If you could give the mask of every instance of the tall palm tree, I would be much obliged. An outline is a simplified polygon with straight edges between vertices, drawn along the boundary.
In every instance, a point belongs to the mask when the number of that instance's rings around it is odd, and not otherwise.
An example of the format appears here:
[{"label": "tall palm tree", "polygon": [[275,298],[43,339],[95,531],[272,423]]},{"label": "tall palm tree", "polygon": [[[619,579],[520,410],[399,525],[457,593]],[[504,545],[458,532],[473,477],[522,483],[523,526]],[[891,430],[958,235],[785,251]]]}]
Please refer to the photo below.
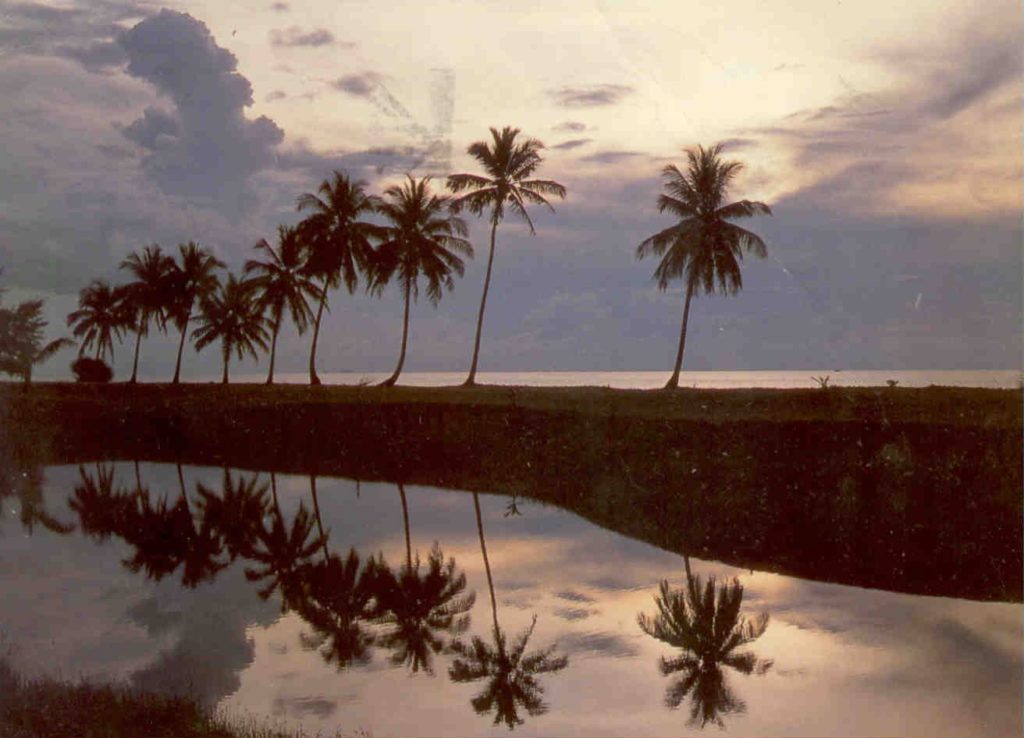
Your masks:
[{"label": "tall palm tree", "polygon": [[766,611],[750,621],[740,615],[744,587],[735,579],[716,588],[715,578],[710,576],[705,584],[699,575],[690,573],[687,557],[686,588],[672,589],[666,580],[661,582],[659,594],[654,597],[658,612],[652,617],[642,613],[638,615],[638,624],[645,633],[678,649],[681,654],[671,659],[661,658],[659,666],[664,675],[680,673],[667,690],[665,700],[667,707],[676,708],[691,694],[690,725],[703,727],[710,721],[723,728],[722,714],[743,712],[746,706],[729,688],[722,667],[729,667],[743,674],[764,674],[772,665],[771,660],[761,660],[748,651],[740,652],[740,648],[759,638],[767,628],[769,617]]},{"label": "tall palm tree", "polygon": [[535,615],[529,627],[517,636],[511,647],[499,625],[494,587],[486,546],[478,495],[475,491],[473,495],[478,532],[489,590],[493,621],[492,637],[494,641],[493,647],[475,635],[469,645],[456,640],[450,648],[457,656],[449,670],[449,677],[456,682],[468,682],[487,678],[485,689],[470,700],[475,712],[481,715],[494,711],[494,725],[504,722],[510,730],[523,723],[518,711],[521,705],[531,717],[543,714],[549,709],[542,699],[544,690],[536,675],[561,671],[568,665],[568,656],[555,656],[555,645],[526,654],[526,647],[536,625]]},{"label": "tall palm tree", "polygon": [[196,303],[209,297],[218,286],[216,270],[225,268],[225,264],[192,240],[185,244],[179,244],[179,262],[172,262],[169,283],[170,300],[172,307],[170,316],[180,333],[179,344],[172,383],[179,384],[183,351],[188,330]]},{"label": "tall palm tree", "polygon": [[682,363],[691,298],[703,291],[710,295],[717,290],[725,294],[736,294],[742,286],[740,263],[746,251],[763,258],[767,255],[766,245],[760,236],[728,221],[760,215],[771,215],[771,209],[765,203],[745,200],[724,204],[727,189],[742,167],[741,163],[721,159],[722,144],[717,144],[707,149],[701,146],[686,151],[689,164],[685,173],[672,164],[663,168],[666,192],[658,196],[658,212],[668,212],[678,218],[678,222],[646,239],[636,249],[637,260],[652,255],[662,257],[653,275],[660,290],[665,290],[673,279],[683,279],[687,288],[678,349],[673,373],[665,388],[677,388]]},{"label": "tall palm tree", "polygon": [[328,291],[344,283],[350,294],[355,290],[360,274],[366,274],[371,266],[373,250],[370,242],[377,230],[376,226],[361,219],[375,211],[377,199],[365,193],[366,184],[360,181],[354,182],[343,172],[334,171],[332,179],[322,181],[316,193],[304,193],[297,199],[297,210],[310,212],[298,227],[303,240],[309,245],[310,253],[304,269],[304,275],[320,282],[319,302],[315,317],[309,365],[310,384],[317,385],[321,383],[315,369],[317,345],[322,316],[327,305]]},{"label": "tall palm tree", "polygon": [[44,330],[48,323],[42,316],[43,299],[25,301],[12,308],[0,308],[0,372],[20,376],[25,384],[30,384],[34,366],[47,360],[64,348],[72,347],[76,344],[68,338],[59,338],[43,344]]},{"label": "tall palm tree", "polygon": [[125,310],[132,316],[132,329],[136,334],[136,343],[134,353],[132,373],[128,383],[136,383],[141,339],[148,334],[150,323],[154,318],[161,331],[165,330],[166,322],[171,306],[170,278],[174,267],[173,259],[163,253],[159,245],[155,244],[144,248],[142,254],[132,253],[120,264],[120,268],[128,270],[135,278],[125,286],[124,299]]},{"label": "tall palm tree", "polygon": [[389,223],[381,231],[371,286],[379,294],[395,275],[400,283],[404,299],[403,331],[400,355],[395,371],[382,385],[391,386],[395,384],[403,368],[406,352],[409,323],[410,302],[419,296],[419,277],[425,277],[427,298],[436,306],[446,287],[450,292],[454,287],[453,272],[461,277],[464,272],[464,263],[460,255],[471,258],[474,250],[464,237],[468,233],[465,224],[460,218],[448,214],[449,198],[433,195],[429,189],[429,176],[417,181],[407,174],[407,181],[401,186],[390,186],[384,193],[385,200],[377,209]]},{"label": "tall palm tree", "polygon": [[492,144],[479,140],[468,147],[467,152],[479,162],[486,175],[456,174],[448,177],[447,186],[455,194],[464,193],[453,201],[452,206],[455,213],[466,207],[473,214],[479,216],[489,211],[491,227],[489,256],[477,324],[471,368],[465,385],[470,386],[475,383],[484,314],[489,288],[495,251],[496,229],[504,216],[506,207],[525,220],[534,235],[535,229],[526,208],[527,204],[543,205],[554,211],[545,196],[555,196],[564,199],[567,190],[561,184],[549,180],[529,179],[542,162],[539,152],[545,146],[536,139],[516,140],[520,130],[506,126],[500,132],[491,127]]},{"label": "tall palm tree", "polygon": [[303,271],[306,260],[306,254],[297,229],[279,225],[277,251],[264,238],[254,247],[266,255],[265,261],[249,260],[245,263],[244,270],[245,275],[255,274],[251,281],[258,294],[258,302],[262,309],[269,311],[271,338],[270,360],[267,384],[273,384],[277,340],[286,310],[300,334],[304,333],[312,316],[307,297],[319,297],[320,291]]},{"label": "tall palm tree", "polygon": [[222,384],[227,384],[229,380],[228,368],[232,351],[241,359],[247,354],[258,360],[257,347],[267,351],[267,335],[266,322],[256,298],[252,283],[229,274],[226,282],[218,284],[217,290],[202,302],[198,326],[193,332],[197,352],[216,341],[220,340],[223,362]]},{"label": "tall palm tree", "polygon": [[115,339],[120,340],[126,328],[127,321],[123,307],[123,288],[112,288],[105,280],[95,280],[80,291],[78,300],[79,308],[68,315],[67,322],[74,336],[80,340],[79,356],[95,345],[95,358],[102,361],[108,352],[113,360]]}]

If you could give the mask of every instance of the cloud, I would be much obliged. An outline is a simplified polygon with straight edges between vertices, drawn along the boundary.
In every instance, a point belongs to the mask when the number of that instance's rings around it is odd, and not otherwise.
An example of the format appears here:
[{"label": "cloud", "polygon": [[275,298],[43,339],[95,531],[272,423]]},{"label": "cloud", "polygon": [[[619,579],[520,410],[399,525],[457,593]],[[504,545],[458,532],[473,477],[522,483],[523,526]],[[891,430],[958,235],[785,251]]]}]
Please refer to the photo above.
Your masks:
[{"label": "cloud", "polygon": [[287,12],[290,8],[289,4],[284,2],[275,2],[271,4],[270,9],[275,12]]},{"label": "cloud", "polygon": [[283,140],[283,131],[265,115],[251,121],[244,116],[244,109],[253,103],[250,81],[237,72],[237,60],[232,53],[218,45],[205,25],[191,16],[164,9],[125,32],[118,40],[128,56],[127,74],[147,82],[174,103],[173,114],[151,110],[122,129],[126,137],[148,150],[142,167],[163,191],[202,200],[238,215],[250,199],[247,186],[250,176],[273,164],[276,146]]},{"label": "cloud", "polygon": [[378,86],[380,79],[380,75],[372,72],[364,72],[346,75],[336,80],[331,83],[332,87],[338,90],[357,97],[368,98]]},{"label": "cloud", "polygon": [[300,718],[310,716],[320,719],[324,719],[331,716],[336,712],[338,705],[337,701],[323,698],[305,697],[282,698],[278,696],[273,703],[273,714],[288,714]]},{"label": "cloud", "polygon": [[561,150],[572,150],[583,146],[593,141],[593,139],[585,138],[577,139],[568,140],[552,146],[551,148]]},{"label": "cloud", "polygon": [[565,107],[594,107],[614,105],[635,91],[631,86],[612,84],[599,84],[590,86],[576,87],[565,87],[547,91],[557,105]]},{"label": "cloud", "polygon": [[607,164],[648,156],[642,152],[628,151],[608,151],[588,155],[581,158],[581,161],[593,163]]},{"label": "cloud", "polygon": [[574,121],[567,121],[552,127],[552,131],[581,132],[588,129],[584,123]]},{"label": "cloud", "polygon": [[560,637],[558,641],[558,648],[574,655],[592,655],[613,657],[617,658],[638,656],[640,652],[639,647],[629,639],[617,634],[605,632],[596,632],[594,633],[572,633]]},{"label": "cloud", "polygon": [[[320,47],[334,44],[336,40],[334,34],[327,29],[319,28],[305,31],[295,25],[289,28],[271,30],[268,35],[271,45],[281,47]],[[350,47],[355,44],[345,44]]]},{"label": "cloud", "polygon": [[567,621],[573,621],[585,619],[595,614],[595,612],[584,608],[560,608],[553,611],[556,616]]},{"label": "cloud", "polygon": [[267,94],[264,98],[265,102],[271,102],[287,98],[287,94],[281,90],[276,90]]},{"label": "cloud", "polygon": [[592,603],[596,601],[595,599],[583,593],[573,590],[563,590],[555,593],[555,597],[572,602],[577,602]]},{"label": "cloud", "polygon": [[57,55],[66,57],[77,61],[87,70],[91,72],[106,72],[123,65],[126,60],[125,52],[120,45],[112,41],[97,41],[85,46],[73,46],[63,45],[56,48]]}]

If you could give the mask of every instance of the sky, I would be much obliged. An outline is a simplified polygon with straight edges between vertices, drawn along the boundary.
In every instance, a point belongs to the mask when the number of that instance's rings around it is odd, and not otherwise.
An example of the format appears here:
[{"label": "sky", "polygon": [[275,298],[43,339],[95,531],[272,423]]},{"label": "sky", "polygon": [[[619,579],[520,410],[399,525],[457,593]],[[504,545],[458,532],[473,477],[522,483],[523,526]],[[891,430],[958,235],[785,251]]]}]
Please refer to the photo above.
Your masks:
[{"label": "sky", "polygon": [[[90,279],[125,280],[119,262],[145,245],[199,241],[238,271],[257,241],[298,220],[294,200],[340,168],[378,192],[405,175],[432,176],[439,190],[447,173],[477,170],[465,148],[506,124],[546,143],[539,176],[560,181],[569,193],[551,212],[535,210],[536,235],[511,217],[501,224],[481,351],[480,370],[670,370],[684,299],[679,284],[662,293],[651,278],[655,262],[634,260],[636,244],[672,222],[655,208],[664,165],[685,163],[685,148],[723,142],[727,156],[745,164],[729,195],[768,202],[774,214],[745,223],[766,239],[769,257],[744,261],[743,290],[735,297],[699,296],[692,309],[684,369],[1007,369],[1021,366],[1022,108],[1021,8],[1016,2],[674,2],[371,2],[348,0],[118,2],[113,0],[0,3],[0,262],[5,303],[44,296],[51,335],[66,335],[65,317]],[[469,220],[476,257],[436,309],[424,300],[413,307],[406,371],[456,371],[468,368],[486,260],[487,223]],[[379,297],[333,292],[317,352],[320,371],[389,371],[398,357],[402,300],[396,286]],[[142,344],[140,374],[159,379],[172,370],[177,337],[156,335]],[[303,371],[310,341],[289,328],[282,334],[278,371]],[[185,378],[213,377],[218,372],[219,353],[210,349],[185,357]],[[53,358],[38,375],[66,378],[73,349]],[[131,345],[116,350],[116,370],[124,373],[131,358]]]}]

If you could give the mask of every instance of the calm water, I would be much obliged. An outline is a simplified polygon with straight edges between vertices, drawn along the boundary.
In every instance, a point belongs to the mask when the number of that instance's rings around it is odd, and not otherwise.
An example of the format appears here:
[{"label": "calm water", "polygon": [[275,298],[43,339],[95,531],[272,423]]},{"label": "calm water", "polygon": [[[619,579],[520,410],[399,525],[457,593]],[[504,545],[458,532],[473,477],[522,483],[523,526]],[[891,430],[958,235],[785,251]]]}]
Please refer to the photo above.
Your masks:
[{"label": "calm water", "polygon": [[[506,735],[508,723],[526,735],[659,735],[706,731],[713,734],[832,735],[1015,735],[1021,733],[1022,635],[1020,605],[923,597],[812,582],[690,559],[693,579],[737,580],[743,589],[736,627],[752,640],[715,660],[650,636],[638,625],[638,614],[654,615],[660,580],[668,580],[670,597],[687,586],[686,561],[681,557],[595,526],[566,511],[504,496],[318,477],[314,498],[310,477],[233,472],[192,467],[148,464],[120,464],[48,467],[33,494],[0,499],[0,625],[22,671],[120,679],[151,690],[188,691],[231,712],[252,713],[315,731],[366,729],[376,735]],[[512,695],[508,674],[526,633],[525,655],[512,672],[522,690]],[[662,656],[679,670],[663,677],[658,665]],[[434,545],[442,552],[432,573],[429,561]]]},{"label": "calm water", "polygon": [[[1018,388],[1022,376],[1020,371],[962,371],[956,370],[878,371],[816,370],[778,371],[706,371],[682,372],[680,386],[704,388],[809,388],[818,386],[815,378],[829,376],[829,386],[885,386],[890,379],[905,387],[924,387],[929,385],[1004,388]],[[534,386],[603,386],[628,389],[654,389],[664,386],[670,372],[483,372],[478,374],[478,381],[484,384]],[[465,380],[465,372],[412,372],[402,374],[398,383],[413,386],[436,386],[459,385]],[[349,373],[321,373],[321,381],[331,384],[377,383],[390,376],[390,372]],[[284,383],[307,383],[308,373],[276,373],[275,380]],[[247,382],[262,382],[266,377],[266,373],[240,374],[232,381]],[[217,381],[221,377],[210,375],[205,381]]]}]

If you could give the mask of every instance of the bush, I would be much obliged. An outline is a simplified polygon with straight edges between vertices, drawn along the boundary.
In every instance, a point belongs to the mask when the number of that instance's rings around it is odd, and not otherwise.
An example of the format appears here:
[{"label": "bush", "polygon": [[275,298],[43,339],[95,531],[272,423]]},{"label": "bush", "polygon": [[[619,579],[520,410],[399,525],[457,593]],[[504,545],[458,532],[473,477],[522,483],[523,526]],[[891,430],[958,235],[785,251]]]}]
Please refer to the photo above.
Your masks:
[{"label": "bush", "polygon": [[112,370],[104,361],[86,357],[78,357],[71,365],[71,369],[77,382],[92,382],[107,383],[111,381],[113,374]]}]

